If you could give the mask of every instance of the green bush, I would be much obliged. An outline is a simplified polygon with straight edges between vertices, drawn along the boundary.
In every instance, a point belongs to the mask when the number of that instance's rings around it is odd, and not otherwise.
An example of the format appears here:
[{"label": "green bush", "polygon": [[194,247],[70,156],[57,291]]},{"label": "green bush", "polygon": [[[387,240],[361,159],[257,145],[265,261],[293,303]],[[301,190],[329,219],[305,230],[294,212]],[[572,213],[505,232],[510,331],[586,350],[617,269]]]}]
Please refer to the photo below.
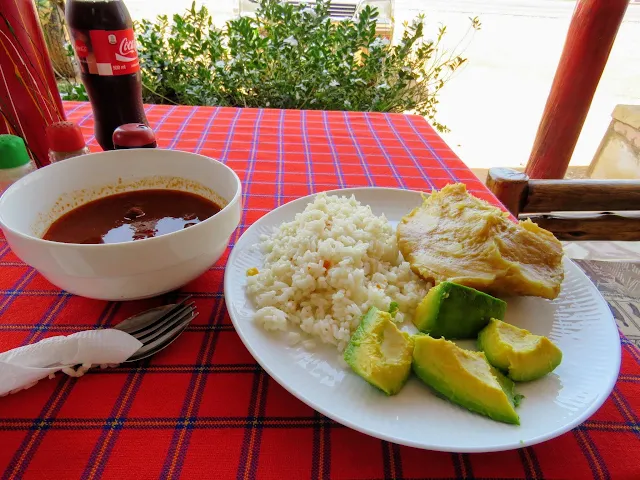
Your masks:
[{"label": "green bush", "polygon": [[86,90],[83,84],[74,80],[63,80],[58,82],[57,86],[61,96],[62,100],[88,101],[88,96]]},{"label": "green bush", "polygon": [[[402,37],[396,46],[375,35],[377,8],[365,7],[354,21],[331,22],[328,11],[329,1],[323,0],[308,6],[283,3],[273,0],[262,0],[256,16],[235,18],[222,29],[214,28],[206,7],[196,8],[195,3],[182,15],[173,15],[171,22],[166,15],[158,16],[155,21],[144,20],[136,25],[138,49],[141,60],[145,102],[250,107],[396,112],[412,112],[425,116],[440,132],[447,128],[436,120],[438,92],[455,71],[467,61],[457,52],[442,49],[442,40],[446,33],[446,26],[441,26],[434,40],[425,39],[423,15],[406,25]],[[481,27],[478,18],[472,18],[468,34]]]}]

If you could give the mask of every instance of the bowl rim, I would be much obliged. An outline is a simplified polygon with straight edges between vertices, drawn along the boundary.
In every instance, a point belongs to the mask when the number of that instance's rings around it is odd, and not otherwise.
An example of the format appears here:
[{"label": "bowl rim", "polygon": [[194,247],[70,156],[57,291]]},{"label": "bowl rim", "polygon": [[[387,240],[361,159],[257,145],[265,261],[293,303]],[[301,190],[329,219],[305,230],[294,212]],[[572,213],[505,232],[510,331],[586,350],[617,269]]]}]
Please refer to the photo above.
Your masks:
[{"label": "bowl rim", "polygon": [[[12,234],[25,240],[46,245],[54,245],[58,248],[87,249],[129,248],[133,245],[149,245],[149,242],[156,241],[171,237],[186,231],[194,231],[202,225],[213,220],[221,214],[231,209],[239,200],[243,193],[242,183],[236,172],[230,167],[221,161],[201,154],[187,151],[171,149],[156,149],[136,148],[132,149],[92,152],[74,157],[42,167],[31,172],[10,185],[0,196],[0,229],[8,231]],[[163,152],[172,152],[200,157],[204,161],[220,165],[230,172],[236,183],[236,189],[234,195],[220,211],[187,230],[183,229],[161,235],[139,240],[105,244],[90,244],[57,242],[26,234],[7,225],[3,220],[2,210],[3,200],[6,194],[13,190],[21,188],[20,184],[26,179],[42,170],[67,162],[79,163],[83,161],[94,161],[96,159],[87,160],[87,157],[112,155],[116,152],[130,152],[136,150]],[[106,195],[95,199],[104,198],[111,195]]]}]

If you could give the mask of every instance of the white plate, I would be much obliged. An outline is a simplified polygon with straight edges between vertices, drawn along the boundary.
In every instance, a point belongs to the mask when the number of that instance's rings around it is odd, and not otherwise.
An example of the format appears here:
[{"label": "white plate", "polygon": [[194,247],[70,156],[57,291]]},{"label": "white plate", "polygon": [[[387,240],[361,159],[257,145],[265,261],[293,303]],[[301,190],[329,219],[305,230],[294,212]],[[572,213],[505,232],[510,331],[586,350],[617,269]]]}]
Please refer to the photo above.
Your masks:
[{"label": "white plate", "polygon": [[[230,255],[225,274],[225,298],[232,322],[245,345],[260,365],[280,384],[303,402],[335,421],[371,436],[409,446],[449,452],[485,452],[507,450],[535,444],[555,437],[582,423],[598,409],[613,389],[619,370],[621,353],[618,332],[609,308],[593,284],[569,259],[565,261],[566,273],[560,296],[553,302],[537,298],[509,298],[506,321],[552,339],[563,351],[563,361],[556,371],[537,381],[517,385],[517,391],[525,395],[519,410],[521,426],[506,425],[470,412],[434,395],[426,386],[413,376],[397,396],[387,397],[348,369],[339,365],[336,349],[324,345],[308,352],[302,346],[288,347],[281,336],[265,331],[252,322],[253,307],[245,292],[247,268],[263,266],[263,256],[254,246],[262,233],[268,233],[283,222],[292,220],[314,198],[310,196],[288,203],[264,216],[243,234]],[[385,214],[394,225],[412,208],[422,203],[418,192],[379,188],[341,189],[340,195],[354,194],[360,202],[370,205],[375,215]],[[473,341],[458,342],[466,348],[473,348]]]}]

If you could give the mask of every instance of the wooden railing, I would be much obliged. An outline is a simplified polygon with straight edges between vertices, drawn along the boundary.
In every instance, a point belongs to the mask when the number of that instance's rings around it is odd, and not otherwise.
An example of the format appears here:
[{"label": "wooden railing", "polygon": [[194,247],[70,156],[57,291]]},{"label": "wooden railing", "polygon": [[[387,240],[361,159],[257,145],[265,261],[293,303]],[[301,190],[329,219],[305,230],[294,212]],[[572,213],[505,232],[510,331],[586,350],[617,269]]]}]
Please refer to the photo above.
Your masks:
[{"label": "wooden railing", "polygon": [[489,188],[511,213],[520,220],[528,218],[553,233],[561,240],[640,240],[640,180],[541,180],[531,179],[524,173],[509,169],[495,168],[489,171],[486,183]]}]

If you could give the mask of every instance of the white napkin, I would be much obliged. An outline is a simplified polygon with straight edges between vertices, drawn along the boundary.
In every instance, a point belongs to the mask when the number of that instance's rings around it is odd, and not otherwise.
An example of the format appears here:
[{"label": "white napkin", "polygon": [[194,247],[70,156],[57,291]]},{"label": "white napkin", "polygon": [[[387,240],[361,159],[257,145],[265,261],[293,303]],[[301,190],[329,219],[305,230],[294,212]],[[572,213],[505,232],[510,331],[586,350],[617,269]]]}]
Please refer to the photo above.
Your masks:
[{"label": "white napkin", "polygon": [[[30,345],[16,348],[0,354],[0,396],[33,386],[39,380],[61,371],[72,376],[79,376],[83,374],[93,365],[112,365],[121,363],[142,347],[142,343],[127,333],[114,329],[101,329],[78,332],[68,336],[61,336],[51,337]],[[77,370],[72,369],[76,365],[83,365]]]}]

